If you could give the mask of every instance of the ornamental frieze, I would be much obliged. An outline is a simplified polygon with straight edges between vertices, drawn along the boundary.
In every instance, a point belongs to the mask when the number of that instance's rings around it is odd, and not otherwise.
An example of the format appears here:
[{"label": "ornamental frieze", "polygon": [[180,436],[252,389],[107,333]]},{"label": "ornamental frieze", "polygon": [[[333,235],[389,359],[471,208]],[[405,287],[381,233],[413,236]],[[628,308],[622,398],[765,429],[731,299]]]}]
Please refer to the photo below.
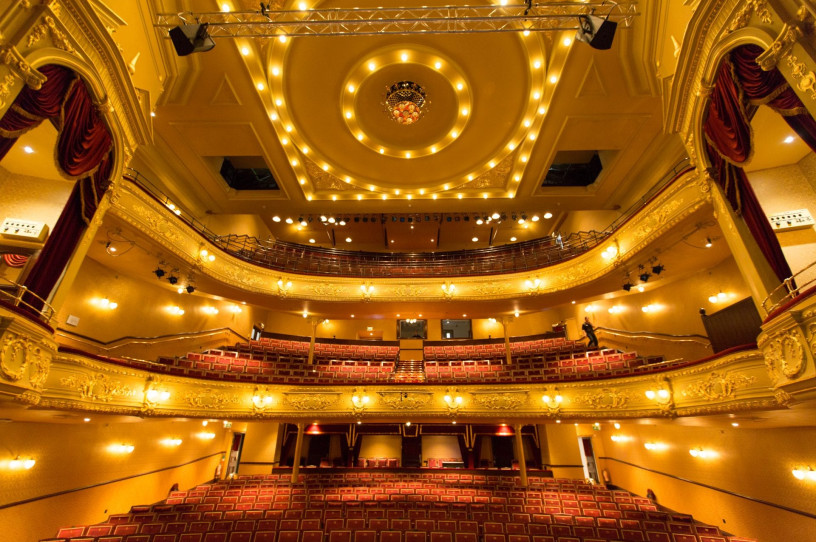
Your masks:
[{"label": "ornamental frieze", "polygon": [[707,378],[693,383],[687,387],[683,393],[684,396],[699,397],[711,401],[716,401],[728,399],[733,399],[736,393],[739,389],[748,387],[756,382],[756,377],[734,372],[727,373],[711,372]]},{"label": "ornamental frieze", "polygon": [[48,375],[51,361],[51,355],[48,349],[26,337],[8,331],[4,334],[0,348],[0,376],[12,382],[18,382],[28,373],[28,383],[37,390],[41,389]]},{"label": "ornamental frieze", "polygon": [[94,401],[108,402],[116,398],[127,398],[133,396],[135,392],[131,389],[120,382],[112,380],[108,375],[97,373],[93,375],[84,374],[66,377],[60,379],[60,384],[65,387],[79,392],[81,398]]},{"label": "ornamental frieze", "polygon": [[527,391],[492,391],[488,392],[472,393],[474,403],[478,406],[490,410],[514,410],[526,405],[528,403],[529,395]]},{"label": "ornamental frieze", "polygon": [[595,409],[612,408],[622,408],[626,407],[630,399],[630,393],[623,391],[619,391],[613,388],[603,388],[603,389],[590,392],[578,396],[573,399],[576,403],[587,405]]},{"label": "ornamental frieze", "polygon": [[777,380],[780,374],[789,379],[794,379],[801,373],[805,365],[805,352],[798,332],[794,329],[763,342],[762,348],[765,356],[767,371],[772,380]]},{"label": "ornamental frieze", "polygon": [[378,393],[383,403],[389,407],[396,410],[412,410],[424,408],[431,400],[433,394],[429,392],[401,391],[389,391]]},{"label": "ornamental frieze", "polygon": [[220,392],[210,388],[195,392],[187,392],[183,398],[191,407],[200,408],[216,409],[236,406],[241,402],[240,395]]},{"label": "ornamental frieze", "polygon": [[298,410],[322,410],[330,407],[337,403],[339,397],[339,393],[329,393],[321,391],[312,390],[308,391],[284,393],[285,402],[289,405]]},{"label": "ornamental frieze", "polygon": [[427,288],[423,286],[419,286],[414,284],[409,284],[407,285],[401,285],[395,288],[394,291],[397,296],[403,298],[417,298],[424,297],[427,292]]}]

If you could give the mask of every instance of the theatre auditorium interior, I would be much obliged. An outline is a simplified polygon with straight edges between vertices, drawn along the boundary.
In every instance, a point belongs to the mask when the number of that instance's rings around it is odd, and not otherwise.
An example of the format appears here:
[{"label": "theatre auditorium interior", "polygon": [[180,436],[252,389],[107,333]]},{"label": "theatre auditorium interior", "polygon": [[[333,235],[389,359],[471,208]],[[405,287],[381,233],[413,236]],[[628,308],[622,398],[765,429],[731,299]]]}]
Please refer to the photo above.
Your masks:
[{"label": "theatre auditorium interior", "polygon": [[0,540],[19,542],[802,542],[816,540],[816,6],[811,0],[393,0],[11,0],[0,9]]}]

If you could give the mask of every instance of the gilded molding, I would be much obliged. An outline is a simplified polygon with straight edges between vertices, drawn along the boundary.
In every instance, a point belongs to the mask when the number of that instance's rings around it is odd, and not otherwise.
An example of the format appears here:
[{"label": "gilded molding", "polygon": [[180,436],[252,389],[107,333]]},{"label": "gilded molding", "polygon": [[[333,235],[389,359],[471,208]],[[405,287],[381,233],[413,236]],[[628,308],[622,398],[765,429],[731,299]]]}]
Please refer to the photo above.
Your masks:
[{"label": "gilded molding", "polygon": [[796,85],[798,89],[808,94],[811,99],[816,99],[816,73],[808,68],[804,62],[799,61],[798,57],[794,55],[790,55],[786,57],[786,61],[791,70],[792,77],[797,81]]},{"label": "gilded molding", "polygon": [[50,36],[53,45],[69,53],[76,53],[65,33],[58,28],[53,17],[46,15],[40,24],[32,28],[28,38],[27,44],[29,48],[46,36]]},{"label": "gilded molding", "polygon": [[597,391],[588,392],[573,399],[575,402],[589,406],[595,409],[602,409],[609,408],[614,409],[625,408],[631,398],[629,392],[623,392],[613,388],[604,388]]},{"label": "gilded molding", "polygon": [[473,400],[479,407],[490,410],[515,410],[527,405],[529,401],[529,392],[526,390],[520,390],[506,391],[497,389],[487,391],[478,393],[472,392]]},{"label": "gilded molding", "polygon": [[799,332],[795,329],[790,329],[763,342],[762,348],[765,355],[766,367],[769,375],[775,382],[781,375],[788,379],[795,379],[802,371],[805,364],[805,354]]},{"label": "gilded molding", "polygon": [[285,402],[291,406],[298,410],[324,410],[334,405],[338,401],[340,393],[320,389],[318,390],[305,390],[301,391],[284,393]]},{"label": "gilded molding", "polygon": [[241,403],[240,395],[216,391],[214,388],[207,388],[199,391],[187,392],[183,398],[188,405],[194,408],[219,409],[235,407]]},{"label": "gilded molding", "polygon": [[768,8],[766,0],[748,0],[743,7],[734,18],[728,28],[728,32],[733,32],[746,27],[755,13],[761,22],[765,24],[772,24],[773,20],[771,12]]},{"label": "gilded molding", "polygon": [[130,388],[124,385],[119,381],[115,381],[105,374],[98,373],[94,375],[83,374],[67,377],[60,379],[60,384],[69,389],[79,392],[81,399],[94,401],[109,402],[116,398],[128,398],[133,396],[135,392]]},{"label": "gilded molding", "polygon": [[686,387],[682,395],[703,398],[709,401],[716,401],[734,398],[737,390],[747,387],[756,382],[756,377],[738,373],[720,373],[715,371],[709,374],[707,378],[696,382]]},{"label": "gilded molding", "polygon": [[5,77],[0,85],[0,110],[4,110],[8,103],[5,99],[10,96],[11,88],[15,80],[14,76],[7,73]]},{"label": "gilded molding", "polygon": [[427,406],[434,394],[430,392],[404,391],[395,390],[397,391],[380,391],[378,394],[384,404],[393,409],[398,410],[414,410],[421,409]]},{"label": "gilded molding", "polygon": [[27,86],[34,90],[39,90],[46,79],[44,75],[30,65],[15,47],[10,45],[2,45],[0,48],[0,64],[8,66],[11,70],[25,82]]},{"label": "gilded molding", "polygon": [[798,24],[785,23],[782,30],[771,45],[761,54],[756,59],[757,64],[765,71],[769,71],[775,68],[783,55],[786,55],[797,41],[802,37],[803,33]]}]

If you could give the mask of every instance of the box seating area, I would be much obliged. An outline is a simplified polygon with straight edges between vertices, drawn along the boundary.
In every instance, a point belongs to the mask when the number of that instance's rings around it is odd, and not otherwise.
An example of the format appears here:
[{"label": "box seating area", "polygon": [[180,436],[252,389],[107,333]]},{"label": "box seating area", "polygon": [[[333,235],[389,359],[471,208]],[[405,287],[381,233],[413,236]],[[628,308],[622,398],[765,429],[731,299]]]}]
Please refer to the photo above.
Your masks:
[{"label": "box seating area", "polygon": [[[326,360],[387,361],[396,361],[399,353],[399,346],[395,345],[363,344],[351,344],[317,341],[315,343],[314,357],[317,361]],[[243,355],[251,355],[253,359],[276,360],[282,357],[300,357],[307,358],[309,350],[309,339],[305,337],[301,340],[291,340],[275,338],[261,337],[260,339],[236,345],[235,351]]]},{"label": "box seating area", "polygon": [[[506,350],[503,341],[484,344],[474,344],[428,345],[424,347],[424,357],[426,361],[480,360],[494,360],[499,361],[506,358]],[[543,339],[527,340],[510,342],[510,352],[513,359],[550,354],[556,354],[563,351],[570,352],[583,352],[586,348],[581,342],[567,340],[561,337]]]},{"label": "box seating area", "polygon": [[558,480],[530,475],[528,489],[517,487],[517,477],[464,472],[460,473],[425,472],[363,471],[301,474],[298,484],[288,484],[289,474],[248,476],[197,487],[188,491],[176,491],[159,504],[132,507],[130,513],[113,515],[103,524],[63,528],[50,542],[443,542],[756,542],[722,534],[717,527],[698,523],[691,516],[658,510],[652,502],[624,491],[614,491],[573,480]]},{"label": "box seating area", "polygon": [[560,350],[532,356],[512,357],[513,365],[487,360],[450,360],[425,363],[425,381],[429,383],[542,382],[606,378],[646,373],[659,369],[671,368],[682,362],[663,363],[663,357],[640,358],[635,352],[621,353],[616,350],[607,349],[603,350],[574,352],[566,350]]}]

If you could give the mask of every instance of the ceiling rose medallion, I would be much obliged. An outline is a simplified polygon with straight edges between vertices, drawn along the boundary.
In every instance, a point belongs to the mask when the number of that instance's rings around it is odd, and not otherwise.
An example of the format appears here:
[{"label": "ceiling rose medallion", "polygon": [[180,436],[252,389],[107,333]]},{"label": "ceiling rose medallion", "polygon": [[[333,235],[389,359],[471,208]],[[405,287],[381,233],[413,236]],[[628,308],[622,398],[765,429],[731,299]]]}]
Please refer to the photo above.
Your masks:
[{"label": "ceiling rose medallion", "polygon": [[409,81],[401,81],[391,85],[386,92],[385,105],[389,118],[402,125],[410,125],[415,123],[420,120],[426,111],[429,104],[423,87],[415,82]]}]

